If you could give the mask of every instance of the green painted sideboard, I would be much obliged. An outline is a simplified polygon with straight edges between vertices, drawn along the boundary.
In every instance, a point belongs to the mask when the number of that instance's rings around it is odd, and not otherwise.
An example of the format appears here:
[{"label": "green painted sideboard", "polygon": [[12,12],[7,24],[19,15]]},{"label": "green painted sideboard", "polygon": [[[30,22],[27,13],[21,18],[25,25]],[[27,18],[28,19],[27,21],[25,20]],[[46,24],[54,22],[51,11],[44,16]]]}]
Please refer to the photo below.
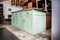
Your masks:
[{"label": "green painted sideboard", "polygon": [[13,26],[20,29],[33,35],[34,35],[38,33],[46,31],[46,13],[44,12],[32,9],[33,10],[27,10],[16,12],[12,12],[12,20],[11,18],[12,22],[11,20],[12,26]]}]

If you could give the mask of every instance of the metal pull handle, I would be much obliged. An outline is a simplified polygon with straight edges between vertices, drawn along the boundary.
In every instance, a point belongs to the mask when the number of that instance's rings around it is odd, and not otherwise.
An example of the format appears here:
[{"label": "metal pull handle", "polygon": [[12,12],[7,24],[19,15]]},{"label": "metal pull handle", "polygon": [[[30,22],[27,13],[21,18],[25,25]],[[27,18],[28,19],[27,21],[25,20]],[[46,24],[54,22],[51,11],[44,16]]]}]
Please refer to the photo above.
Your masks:
[{"label": "metal pull handle", "polygon": [[27,13],[28,15],[28,12]]},{"label": "metal pull handle", "polygon": [[20,12],[20,14],[21,14],[21,13]]}]

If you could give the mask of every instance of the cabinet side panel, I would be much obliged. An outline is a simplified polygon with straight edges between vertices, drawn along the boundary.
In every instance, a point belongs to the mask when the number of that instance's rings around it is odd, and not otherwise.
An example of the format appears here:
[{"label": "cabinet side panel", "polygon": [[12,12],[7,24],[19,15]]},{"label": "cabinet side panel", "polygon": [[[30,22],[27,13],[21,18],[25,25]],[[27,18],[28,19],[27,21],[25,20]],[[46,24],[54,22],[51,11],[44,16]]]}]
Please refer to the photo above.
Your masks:
[{"label": "cabinet side panel", "polygon": [[46,30],[46,14],[42,12],[36,11],[34,11],[33,22],[33,31],[34,29],[33,33],[35,34],[43,32]]}]

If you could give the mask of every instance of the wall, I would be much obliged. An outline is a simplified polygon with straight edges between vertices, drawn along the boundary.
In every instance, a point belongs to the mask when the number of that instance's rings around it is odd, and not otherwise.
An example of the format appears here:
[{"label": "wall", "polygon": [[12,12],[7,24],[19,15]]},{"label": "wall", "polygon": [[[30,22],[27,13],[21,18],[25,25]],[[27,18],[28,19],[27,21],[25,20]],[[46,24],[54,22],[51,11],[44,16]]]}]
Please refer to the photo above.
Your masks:
[{"label": "wall", "polygon": [[0,0],[1,3],[3,0]]},{"label": "wall", "polygon": [[60,40],[60,0],[52,0],[52,38],[53,36],[52,40]]},{"label": "wall", "polygon": [[[22,10],[24,8],[20,7],[12,6],[11,5],[10,1],[3,1],[3,6],[4,4],[3,8],[4,6],[3,10],[4,8],[4,18],[7,19],[8,19],[8,15],[11,15],[11,12],[18,11],[18,10]],[[11,11],[8,10],[11,9]]]}]

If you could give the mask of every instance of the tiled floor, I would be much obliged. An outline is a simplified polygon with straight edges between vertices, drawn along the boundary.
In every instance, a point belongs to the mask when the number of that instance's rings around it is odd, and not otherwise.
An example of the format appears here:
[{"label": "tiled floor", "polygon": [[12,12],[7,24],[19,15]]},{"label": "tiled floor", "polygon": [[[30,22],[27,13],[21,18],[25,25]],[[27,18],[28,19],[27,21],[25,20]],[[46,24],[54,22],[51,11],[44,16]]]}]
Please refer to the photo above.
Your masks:
[{"label": "tiled floor", "polygon": [[[36,35],[34,35],[34,36],[27,33],[23,31],[17,31],[16,29],[12,30],[14,28],[10,28],[13,26],[8,25],[4,25],[6,28],[1,29],[0,27],[0,40],[52,40],[50,39],[49,39],[51,34],[50,33],[51,30],[50,29],[45,32],[41,34],[40,33]],[[9,32],[9,30],[10,30],[10,31]]]}]

